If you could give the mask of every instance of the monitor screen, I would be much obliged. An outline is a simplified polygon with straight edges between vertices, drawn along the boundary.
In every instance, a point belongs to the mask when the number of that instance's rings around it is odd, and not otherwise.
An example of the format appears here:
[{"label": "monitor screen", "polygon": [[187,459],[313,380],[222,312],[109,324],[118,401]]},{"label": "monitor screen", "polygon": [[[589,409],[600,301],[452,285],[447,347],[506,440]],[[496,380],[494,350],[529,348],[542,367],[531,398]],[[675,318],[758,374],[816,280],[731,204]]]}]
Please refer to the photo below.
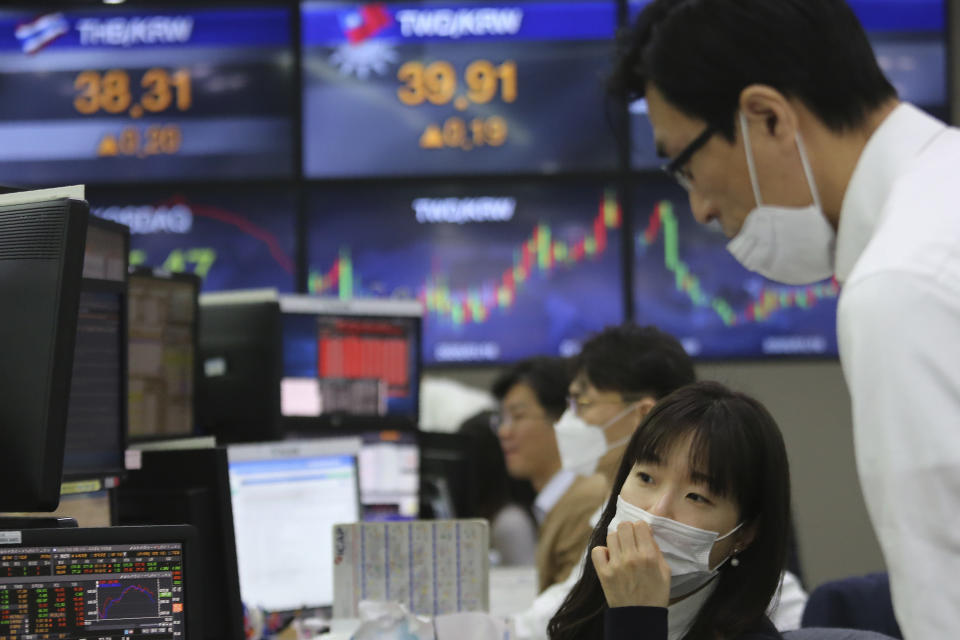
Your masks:
[{"label": "monitor screen", "polygon": [[334,524],[357,522],[360,518],[358,479],[356,458],[360,443],[355,439],[329,440],[234,446],[228,448],[229,468],[242,602],[272,611],[287,611],[310,607],[333,606],[333,552],[332,529]]},{"label": "monitor screen", "polygon": [[304,149],[304,172],[309,177],[392,175],[441,175],[514,172],[548,173],[615,169],[616,140],[607,122],[604,82],[609,71],[616,21],[615,2],[489,2],[354,3],[340,2],[306,2],[302,6]]},{"label": "monitor screen", "polygon": [[286,296],[281,298],[283,346],[283,379],[281,383],[281,412],[286,417],[311,417],[339,413],[364,416],[405,416],[415,420],[418,414],[420,367],[420,310],[416,303],[397,301],[350,301],[328,300],[303,296]]},{"label": "monitor screen", "polygon": [[293,56],[289,10],[268,8],[218,9],[83,9],[41,12],[31,6],[23,11],[0,11],[0,72],[4,79],[0,116],[0,175],[7,181],[31,184],[90,182],[130,182],[291,176],[293,167]]},{"label": "monitor screen", "polygon": [[882,70],[894,86],[902,100],[909,102],[944,120],[948,120],[950,99],[948,93],[946,8],[944,0],[850,0],[850,4],[860,19],[873,46]]},{"label": "monitor screen", "polygon": [[[944,0],[847,0],[864,27],[883,71],[894,86],[902,100],[912,103],[946,122],[950,119],[948,88],[946,12]],[[630,105],[631,119],[631,161],[634,169],[657,169],[664,161],[656,156],[653,138],[644,100],[639,100]],[[649,0],[629,0],[629,15],[631,22]]]},{"label": "monitor screen", "polygon": [[687,193],[680,187],[665,178],[642,183],[632,192],[633,226],[635,321],[642,325],[652,324],[676,336],[692,356],[699,358],[758,358],[778,356],[837,356],[835,315],[839,286],[834,280],[807,286],[789,286],[775,283],[743,268],[726,249],[727,239],[720,231],[697,224],[690,210]]},{"label": "monitor screen", "polygon": [[0,622],[7,637],[43,637],[79,640],[86,638],[154,638],[160,640],[184,640],[195,637],[201,610],[193,606],[193,599],[200,594],[201,587],[191,568],[195,543],[189,527],[117,527],[105,529],[45,529],[8,532],[5,540],[17,540],[0,548]]},{"label": "monitor screen", "polygon": [[200,276],[204,292],[235,289],[271,287],[281,291],[293,291],[295,276],[294,256],[295,246],[295,198],[289,190],[271,187],[246,187],[169,189],[151,188],[125,189],[89,189],[93,215],[130,226],[131,240],[130,265],[156,267],[172,272],[187,272]]},{"label": "monitor screen", "polygon": [[[389,521],[414,519],[418,516],[420,483],[419,479],[420,457],[417,433],[413,431],[404,432],[395,430],[365,431],[359,428],[356,432],[361,442],[358,457],[360,493],[362,508],[362,520],[367,521]],[[312,429],[301,423],[298,429],[286,430],[285,437],[290,440],[306,439],[323,436],[322,431],[330,434],[330,430]]]},{"label": "monitor screen", "polygon": [[475,186],[444,184],[368,188],[317,186],[310,192],[308,233],[309,289],[312,294],[338,296],[342,301],[362,296],[419,300],[424,308],[423,361],[428,364],[509,362],[536,355],[569,355],[578,351],[581,341],[591,333],[624,320],[621,268],[621,211],[615,191],[598,183],[569,180],[559,183],[528,183]]},{"label": "monitor screen", "polygon": [[416,434],[411,432],[383,431],[363,433],[362,437],[363,443],[359,458],[361,498],[363,506],[363,517],[364,521],[414,519],[419,515],[419,451]]},{"label": "monitor screen", "polygon": [[128,435],[133,438],[165,436],[188,436],[194,434],[194,402],[197,360],[197,301],[199,280],[189,276],[163,277],[149,273],[130,274],[128,285]]},{"label": "monitor screen", "polygon": [[81,290],[76,342],[73,364],[73,373],[68,410],[64,473],[67,478],[93,477],[122,472],[124,467],[126,391],[126,340],[124,307],[126,303],[124,294],[111,291],[99,291],[84,283]]}]

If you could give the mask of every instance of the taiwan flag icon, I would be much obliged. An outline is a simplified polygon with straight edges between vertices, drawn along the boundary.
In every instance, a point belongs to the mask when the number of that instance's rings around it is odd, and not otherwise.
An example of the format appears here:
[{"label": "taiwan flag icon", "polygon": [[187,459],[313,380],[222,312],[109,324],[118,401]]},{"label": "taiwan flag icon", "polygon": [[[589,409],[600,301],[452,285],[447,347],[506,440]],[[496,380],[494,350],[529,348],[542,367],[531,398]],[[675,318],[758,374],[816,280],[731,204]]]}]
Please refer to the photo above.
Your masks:
[{"label": "taiwan flag icon", "polygon": [[50,13],[38,17],[31,21],[20,24],[16,27],[15,36],[21,43],[22,51],[28,54],[35,54],[69,31],[69,24],[62,13]]},{"label": "taiwan flag icon", "polygon": [[393,23],[393,19],[384,3],[376,3],[361,6],[357,9],[341,14],[340,21],[342,30],[351,44],[358,44],[372,37]]}]

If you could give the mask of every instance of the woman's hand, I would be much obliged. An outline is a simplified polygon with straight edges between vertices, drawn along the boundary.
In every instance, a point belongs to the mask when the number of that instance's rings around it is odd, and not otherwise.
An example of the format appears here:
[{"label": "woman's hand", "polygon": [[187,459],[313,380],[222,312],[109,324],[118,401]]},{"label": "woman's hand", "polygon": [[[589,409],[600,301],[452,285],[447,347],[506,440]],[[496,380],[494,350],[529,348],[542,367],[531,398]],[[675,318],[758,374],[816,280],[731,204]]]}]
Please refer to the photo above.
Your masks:
[{"label": "woman's hand", "polygon": [[592,549],[591,556],[609,607],[640,606],[667,606],[669,602],[670,582],[670,568],[659,549],[647,524],[643,522],[629,523],[625,522],[607,536],[607,547],[598,546]]}]

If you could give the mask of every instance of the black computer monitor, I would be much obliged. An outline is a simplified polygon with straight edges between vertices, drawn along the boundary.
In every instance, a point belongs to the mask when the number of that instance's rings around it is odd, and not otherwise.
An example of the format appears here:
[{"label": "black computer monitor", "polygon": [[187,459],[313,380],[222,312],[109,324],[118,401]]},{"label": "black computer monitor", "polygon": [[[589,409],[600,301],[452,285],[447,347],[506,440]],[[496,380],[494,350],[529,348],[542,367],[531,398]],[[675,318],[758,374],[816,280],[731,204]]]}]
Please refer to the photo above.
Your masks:
[{"label": "black computer monitor", "polygon": [[356,522],[360,517],[356,456],[359,449],[359,440],[352,438],[292,442],[231,445],[228,450],[240,585],[244,603],[272,611],[286,611],[333,606],[333,525]]},{"label": "black computer monitor", "polygon": [[73,381],[69,399],[64,462],[64,477],[70,479],[102,478],[123,473],[127,417],[127,271],[129,248],[129,227],[91,216],[88,227],[82,278],[80,285],[80,299],[73,364]]},{"label": "black computer monitor", "polygon": [[131,470],[116,491],[118,525],[190,524],[197,529],[202,556],[202,568],[212,587],[205,589],[201,601],[204,611],[204,640],[244,640],[242,603],[240,597],[230,484],[226,449],[221,448],[142,452],[140,470]]},{"label": "black computer monitor", "polygon": [[130,272],[128,284],[128,434],[130,440],[189,437],[195,433],[195,389],[198,376],[197,339],[198,335],[198,298],[201,281],[195,274],[175,274],[140,267]]},{"label": "black computer monitor", "polygon": [[204,588],[203,577],[197,564],[199,553],[195,531],[186,525],[160,527],[129,527],[40,529],[5,532],[0,569],[0,600],[3,604],[3,632],[6,637],[58,638],[64,640],[80,640],[90,638],[151,638],[159,640],[191,640],[198,637],[202,626],[202,608],[199,597]]},{"label": "black computer monitor", "polygon": [[471,510],[477,491],[475,484],[476,471],[468,437],[461,433],[420,432],[418,436],[420,449],[420,518],[449,518],[462,517]]},{"label": "black computer monitor", "polygon": [[3,308],[0,318],[0,488],[0,509],[15,511],[54,510],[58,504],[63,467],[65,434],[76,336],[81,273],[88,219],[88,204],[81,200],[61,199],[39,203],[0,206],[0,298]]},{"label": "black computer monitor", "polygon": [[280,386],[281,368],[280,311],[275,292],[260,293],[252,292],[248,294],[209,294],[201,297],[199,347],[202,371],[198,386],[198,423],[203,432],[216,436],[219,442],[238,442],[271,440],[280,438]]}]

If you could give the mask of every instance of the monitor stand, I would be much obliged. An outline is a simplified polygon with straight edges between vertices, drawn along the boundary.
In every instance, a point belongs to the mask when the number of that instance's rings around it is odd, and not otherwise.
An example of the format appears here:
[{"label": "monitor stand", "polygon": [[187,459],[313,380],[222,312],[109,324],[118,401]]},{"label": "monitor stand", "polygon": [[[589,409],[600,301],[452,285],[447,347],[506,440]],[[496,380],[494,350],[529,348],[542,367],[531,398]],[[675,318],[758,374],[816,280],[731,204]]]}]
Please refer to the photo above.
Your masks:
[{"label": "monitor stand", "polygon": [[0,517],[0,531],[5,530],[18,530],[48,528],[75,528],[79,526],[75,518],[63,517],[53,517],[25,516],[23,517]]}]

